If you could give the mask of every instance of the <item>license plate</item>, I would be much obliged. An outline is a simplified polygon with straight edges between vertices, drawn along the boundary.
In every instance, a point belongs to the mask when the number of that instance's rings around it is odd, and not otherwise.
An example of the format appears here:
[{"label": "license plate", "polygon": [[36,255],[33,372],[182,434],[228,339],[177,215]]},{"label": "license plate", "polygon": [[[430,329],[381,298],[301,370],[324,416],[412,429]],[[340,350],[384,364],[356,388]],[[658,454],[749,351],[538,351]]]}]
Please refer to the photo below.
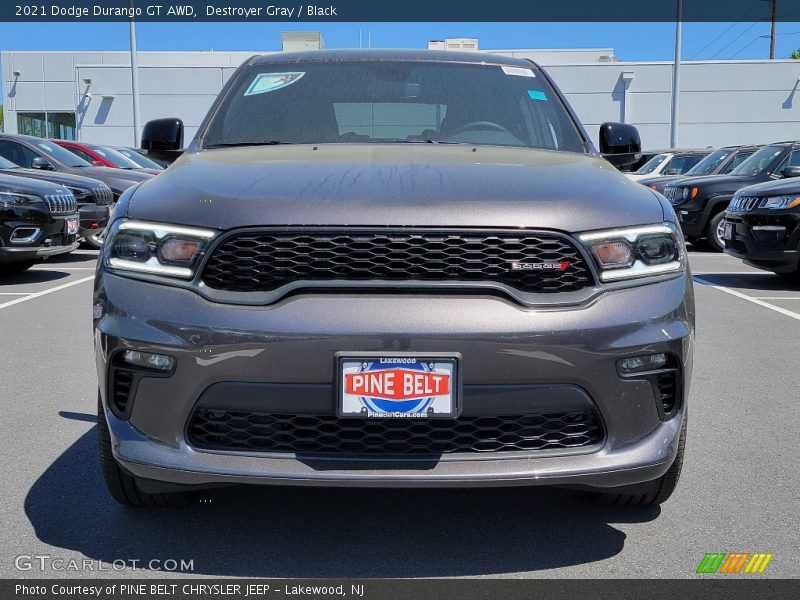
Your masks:
[{"label": "license plate", "polygon": [[72,235],[77,234],[78,230],[78,216],[68,217],[65,222],[65,233],[68,235]]},{"label": "license plate", "polygon": [[341,418],[455,418],[458,414],[458,358],[453,356],[417,355],[382,355],[360,356],[349,355],[337,357],[338,386],[337,413]]},{"label": "license plate", "polygon": [[723,239],[728,240],[734,240],[734,225],[729,222],[725,222],[723,230]]}]

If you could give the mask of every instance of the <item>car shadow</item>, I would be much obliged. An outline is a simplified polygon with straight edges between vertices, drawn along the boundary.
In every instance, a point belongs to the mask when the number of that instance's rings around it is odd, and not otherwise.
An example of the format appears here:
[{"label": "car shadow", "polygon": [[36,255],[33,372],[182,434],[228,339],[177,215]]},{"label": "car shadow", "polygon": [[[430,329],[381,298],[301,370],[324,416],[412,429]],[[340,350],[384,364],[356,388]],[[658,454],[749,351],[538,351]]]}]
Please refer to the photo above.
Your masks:
[{"label": "car shadow", "polygon": [[734,274],[720,273],[706,274],[695,276],[696,279],[716,285],[731,288],[765,291],[777,291],[786,290],[791,291],[800,290],[800,283],[787,281],[776,275],[769,273],[754,272],[751,274]]},{"label": "car shadow", "polygon": [[69,277],[70,273],[63,271],[58,271],[56,267],[53,271],[41,269],[24,271],[24,272],[0,278],[0,289],[4,286],[19,285],[38,283],[46,283]]},{"label": "car shadow", "polygon": [[542,488],[450,489],[382,489],[287,487],[247,487],[221,488],[197,494],[189,506],[178,509],[126,509],[114,503],[104,487],[96,454],[96,430],[95,426],[72,445],[34,483],[25,500],[25,512],[41,542],[108,563],[121,560],[145,569],[153,559],[193,561],[183,572],[201,575],[286,578],[381,577],[436,577],[492,575],[542,570],[602,560],[618,554],[625,544],[625,534],[609,523],[650,521],[660,514],[660,508],[634,510],[596,505],[580,492]]}]

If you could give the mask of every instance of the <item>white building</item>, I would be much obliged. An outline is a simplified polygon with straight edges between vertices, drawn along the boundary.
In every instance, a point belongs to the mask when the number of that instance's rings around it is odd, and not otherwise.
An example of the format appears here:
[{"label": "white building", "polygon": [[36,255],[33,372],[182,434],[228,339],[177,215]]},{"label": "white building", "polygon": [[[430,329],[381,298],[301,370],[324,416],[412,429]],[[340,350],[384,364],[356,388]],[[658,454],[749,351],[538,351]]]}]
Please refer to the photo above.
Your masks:
[{"label": "white building", "polygon": [[[131,79],[128,52],[8,52],[1,52],[5,131],[130,146],[134,142]],[[765,143],[778,140],[800,139],[800,97],[795,98],[800,84],[800,60],[752,61],[700,61],[683,63],[681,78],[679,144],[688,148],[743,143]],[[522,49],[516,50],[488,50],[484,52],[530,58],[545,67],[562,90],[595,140],[599,124],[605,121],[623,121],[639,126],[644,148],[669,146],[672,62],[620,62],[611,49],[544,50]],[[138,53],[141,121],[175,115],[185,121],[187,142],[195,132],[215,96],[238,65],[258,51],[248,52],[142,52]],[[294,40],[294,44],[308,44],[308,40]]]}]

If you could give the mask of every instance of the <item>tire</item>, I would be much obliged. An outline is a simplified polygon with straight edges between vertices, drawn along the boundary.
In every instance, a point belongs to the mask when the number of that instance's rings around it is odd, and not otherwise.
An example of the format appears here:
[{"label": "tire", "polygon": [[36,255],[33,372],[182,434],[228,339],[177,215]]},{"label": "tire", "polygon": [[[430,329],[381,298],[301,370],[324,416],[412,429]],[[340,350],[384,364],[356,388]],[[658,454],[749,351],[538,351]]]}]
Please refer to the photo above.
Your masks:
[{"label": "tire", "polygon": [[29,269],[34,265],[36,261],[32,260],[22,261],[0,264],[0,275],[12,275],[21,273]]},{"label": "tire", "polygon": [[789,283],[796,284],[800,284],[800,269],[790,272],[776,273],[781,279]]},{"label": "tire", "polygon": [[84,245],[92,249],[98,250],[102,248],[105,230],[101,230],[101,232],[97,234],[90,235],[84,238],[83,239],[83,245]]},{"label": "tire", "polygon": [[687,424],[685,416],[679,436],[678,449],[675,460],[666,473],[656,480],[632,486],[626,486],[623,491],[599,493],[597,500],[601,504],[608,505],[645,507],[659,505],[670,498],[677,486],[683,462]]},{"label": "tire", "polygon": [[724,241],[722,238],[722,224],[724,220],[724,213],[720,212],[711,218],[707,227],[707,241],[710,248],[717,252],[723,252],[725,245]]},{"label": "tire", "polygon": [[116,502],[126,507],[143,508],[155,508],[172,507],[185,505],[188,501],[187,495],[183,493],[166,493],[150,494],[142,492],[136,484],[136,479],[122,470],[112,454],[112,443],[105,414],[98,393],[98,407],[97,424],[100,464],[104,480],[109,493]]}]

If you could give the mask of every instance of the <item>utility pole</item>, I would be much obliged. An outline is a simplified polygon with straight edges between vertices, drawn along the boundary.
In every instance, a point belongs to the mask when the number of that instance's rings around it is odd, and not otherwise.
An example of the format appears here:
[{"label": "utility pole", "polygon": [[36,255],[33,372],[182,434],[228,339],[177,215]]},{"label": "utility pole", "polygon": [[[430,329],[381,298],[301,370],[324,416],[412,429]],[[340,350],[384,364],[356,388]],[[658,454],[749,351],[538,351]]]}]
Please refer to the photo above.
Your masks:
[{"label": "utility pole", "polygon": [[677,0],[677,10],[676,31],[673,72],[672,89],[672,100],[670,130],[670,148],[676,148],[678,144],[679,106],[680,84],[680,76],[682,36],[682,4],[683,0]]},{"label": "utility pole", "polygon": [[130,34],[130,51],[131,73],[133,107],[134,147],[137,148],[139,144],[139,130],[140,116],[139,95],[138,66],[136,37],[134,16],[134,0],[129,0],[130,14],[129,32]]},{"label": "utility pole", "polygon": [[777,0],[770,0],[771,8],[771,23],[770,46],[770,60],[774,60],[775,56],[776,27],[777,13]]}]

